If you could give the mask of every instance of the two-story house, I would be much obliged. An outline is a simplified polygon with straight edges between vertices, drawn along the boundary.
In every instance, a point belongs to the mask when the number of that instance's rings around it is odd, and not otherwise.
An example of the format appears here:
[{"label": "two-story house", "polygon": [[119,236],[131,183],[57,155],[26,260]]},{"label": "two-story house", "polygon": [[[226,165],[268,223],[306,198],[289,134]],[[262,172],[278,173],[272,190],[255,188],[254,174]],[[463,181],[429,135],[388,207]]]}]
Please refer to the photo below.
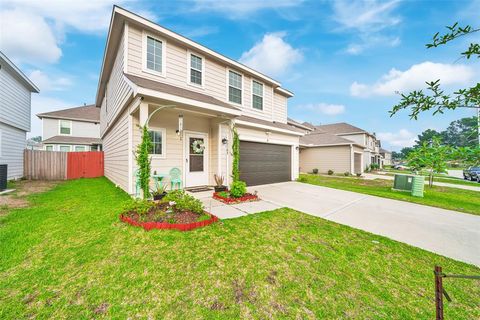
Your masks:
[{"label": "two-story house", "polygon": [[214,183],[214,173],[223,176],[227,183],[231,183],[232,153],[232,134],[235,129],[240,137],[240,178],[251,185],[293,180],[298,177],[298,160],[299,138],[304,132],[287,124],[287,100],[294,95],[282,87],[278,81],[187,38],[115,5],[112,15],[96,98],[96,106],[101,108],[100,124],[105,158],[105,176],[131,195],[134,191],[137,167],[134,153],[141,137],[140,126],[148,125],[153,145],[151,152],[151,170],[166,176],[172,168],[178,168],[182,173],[183,186],[188,187],[210,185]]},{"label": "two-story house", "polygon": [[89,105],[38,114],[37,115],[42,121],[42,139],[43,149],[47,151],[77,152],[90,151],[100,151],[102,143],[100,137],[100,110],[94,105]]},{"label": "two-story house", "polygon": [[16,65],[12,62],[0,51],[0,165],[7,165],[7,179],[17,179],[23,177],[23,156],[26,145],[26,133],[30,131],[31,127],[31,92],[38,93],[39,89],[26,77]]}]

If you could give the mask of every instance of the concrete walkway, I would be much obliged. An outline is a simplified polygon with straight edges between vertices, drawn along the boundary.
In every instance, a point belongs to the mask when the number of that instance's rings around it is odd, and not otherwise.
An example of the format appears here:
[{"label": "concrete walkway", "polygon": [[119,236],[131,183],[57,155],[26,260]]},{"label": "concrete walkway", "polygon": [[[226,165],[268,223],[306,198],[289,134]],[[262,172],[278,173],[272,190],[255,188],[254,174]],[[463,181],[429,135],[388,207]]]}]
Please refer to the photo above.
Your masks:
[{"label": "concrete walkway", "polygon": [[[286,207],[380,235],[455,259],[480,266],[480,216],[473,215],[400,201],[296,182],[283,183],[252,187],[248,188],[250,192],[257,190],[263,201],[257,204],[259,207]],[[242,205],[237,210],[244,212],[248,212]],[[214,207],[214,212],[219,212],[224,209]]]},{"label": "concrete walkway", "polygon": [[221,219],[228,219],[235,218],[243,216],[260,212],[274,210],[279,208],[282,206],[275,204],[271,203],[267,201],[262,200],[253,202],[249,202],[238,204],[228,205],[216,200],[212,198],[213,191],[205,191],[207,192],[189,193],[203,202],[206,210]]},{"label": "concrete walkway", "polygon": [[[480,184],[479,182],[478,186],[472,185],[473,186],[468,185],[452,184],[450,183],[438,182],[434,180],[434,186],[439,186],[455,188],[467,190],[478,191],[480,192]],[[373,180],[375,179],[394,180],[394,176],[380,174],[364,173],[363,175],[365,179]],[[428,184],[428,179],[429,178],[425,177],[425,184]]]}]

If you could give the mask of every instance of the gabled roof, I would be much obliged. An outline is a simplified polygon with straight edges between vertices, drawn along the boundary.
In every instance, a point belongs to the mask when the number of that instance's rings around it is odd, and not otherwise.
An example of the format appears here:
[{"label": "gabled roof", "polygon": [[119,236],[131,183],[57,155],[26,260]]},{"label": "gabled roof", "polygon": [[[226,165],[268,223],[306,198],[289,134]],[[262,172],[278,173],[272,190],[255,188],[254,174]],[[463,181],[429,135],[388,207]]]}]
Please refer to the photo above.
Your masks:
[{"label": "gabled roof", "polygon": [[287,118],[287,123],[292,126],[309,131],[313,131],[315,129],[310,126],[306,126],[305,124],[302,124],[290,118]]},{"label": "gabled roof", "polygon": [[206,103],[220,106],[228,109],[235,110],[240,110],[239,108],[208,95],[189,90],[179,87],[156,81],[136,76],[125,74],[125,77],[132,82],[136,86],[152,90],[158,91],[180,97],[198,101]]},{"label": "gabled roof", "polygon": [[300,145],[308,147],[326,146],[345,145],[359,145],[351,140],[343,138],[334,134],[317,130],[304,136],[300,138]]},{"label": "gabled roof", "polygon": [[196,50],[205,55],[221,61],[231,67],[251,75],[273,86],[275,91],[289,97],[293,96],[293,93],[281,87],[281,83],[274,79],[239,62],[223,55],[196,42],[170,30],[134,13],[115,5],[114,5],[110,22],[109,31],[105,48],[97,91],[96,105],[100,106],[105,85],[113,66],[115,54],[114,53],[118,48],[118,43],[121,38],[123,27],[125,22],[140,25],[144,28],[152,30],[160,33],[165,37],[171,40],[179,42],[186,47],[192,49]]},{"label": "gabled roof", "polygon": [[50,143],[55,144],[63,144],[61,143],[70,144],[91,145],[98,144],[102,144],[102,140],[99,138],[84,137],[66,136],[54,136],[42,141],[42,143],[46,144]]},{"label": "gabled roof", "polygon": [[40,91],[38,87],[10,60],[8,58],[4,53],[0,51],[0,67],[8,66],[10,70],[11,70],[16,74],[19,79],[30,91],[31,92],[39,93]]},{"label": "gabled roof", "polygon": [[95,106],[94,104],[90,105],[71,108],[49,112],[37,114],[37,117],[42,118],[64,119],[71,120],[76,120],[90,122],[96,122],[96,123],[100,122],[100,109]]},{"label": "gabled roof", "polygon": [[385,153],[390,153],[392,152],[385,149],[381,148],[379,149],[379,153],[382,153],[380,154]]},{"label": "gabled roof", "polygon": [[282,131],[289,131],[297,135],[303,135],[305,132],[305,130],[300,129],[290,125],[284,123],[273,121],[269,121],[256,118],[243,115],[242,115],[234,119],[247,123],[255,124],[263,126],[270,127],[273,129],[279,129]]},{"label": "gabled roof", "polygon": [[329,133],[334,134],[348,134],[359,133],[363,133],[371,135],[370,133],[362,129],[347,123],[343,122],[341,123],[336,123],[323,125],[319,125],[315,126],[317,128]]}]

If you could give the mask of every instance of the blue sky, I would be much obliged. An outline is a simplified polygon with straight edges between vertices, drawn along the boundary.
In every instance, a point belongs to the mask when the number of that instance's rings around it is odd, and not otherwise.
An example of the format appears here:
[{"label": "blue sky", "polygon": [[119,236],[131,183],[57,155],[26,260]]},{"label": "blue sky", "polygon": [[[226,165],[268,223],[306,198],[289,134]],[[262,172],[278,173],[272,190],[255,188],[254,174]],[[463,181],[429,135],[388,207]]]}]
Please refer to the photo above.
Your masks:
[{"label": "blue sky", "polygon": [[[289,103],[289,116],[298,120],[307,120],[314,123],[348,122],[377,134],[382,140],[384,147],[395,150],[412,144],[417,134],[428,128],[442,130],[452,121],[465,116],[474,115],[472,111],[460,110],[433,117],[429,114],[422,115],[418,121],[411,121],[406,111],[391,118],[388,112],[398,100],[395,91],[405,92],[423,87],[423,81],[441,79],[449,90],[464,87],[480,80],[480,63],[459,58],[459,52],[465,49],[469,41],[480,41],[478,36],[462,39],[446,47],[426,50],[425,45],[437,31],[443,31],[445,26],[458,21],[462,24],[474,24],[480,20],[480,1],[302,1],[298,0],[232,1],[219,0],[215,1],[195,0],[153,2],[128,0],[114,1],[3,0],[0,9],[0,48],[41,88],[41,94],[33,96],[32,114],[90,103],[94,101],[111,10],[114,3],[140,14],[223,54],[260,70],[281,81],[284,87],[296,93]],[[36,117],[32,117],[32,135],[41,135],[41,123]]]}]

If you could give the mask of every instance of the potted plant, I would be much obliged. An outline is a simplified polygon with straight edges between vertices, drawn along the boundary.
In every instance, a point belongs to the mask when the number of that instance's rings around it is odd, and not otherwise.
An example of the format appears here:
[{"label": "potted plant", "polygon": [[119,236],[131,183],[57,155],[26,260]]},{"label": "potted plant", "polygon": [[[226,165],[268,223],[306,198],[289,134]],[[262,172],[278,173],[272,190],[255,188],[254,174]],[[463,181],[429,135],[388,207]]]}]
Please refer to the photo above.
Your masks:
[{"label": "potted plant", "polygon": [[154,200],[160,200],[167,195],[166,188],[167,186],[162,184],[162,185],[159,186],[157,190],[156,190],[151,193],[153,197]]},{"label": "potted plant", "polygon": [[214,188],[215,190],[215,192],[219,192],[226,191],[228,190],[227,186],[224,185],[224,178],[225,177],[214,174],[214,177],[216,185]]}]

